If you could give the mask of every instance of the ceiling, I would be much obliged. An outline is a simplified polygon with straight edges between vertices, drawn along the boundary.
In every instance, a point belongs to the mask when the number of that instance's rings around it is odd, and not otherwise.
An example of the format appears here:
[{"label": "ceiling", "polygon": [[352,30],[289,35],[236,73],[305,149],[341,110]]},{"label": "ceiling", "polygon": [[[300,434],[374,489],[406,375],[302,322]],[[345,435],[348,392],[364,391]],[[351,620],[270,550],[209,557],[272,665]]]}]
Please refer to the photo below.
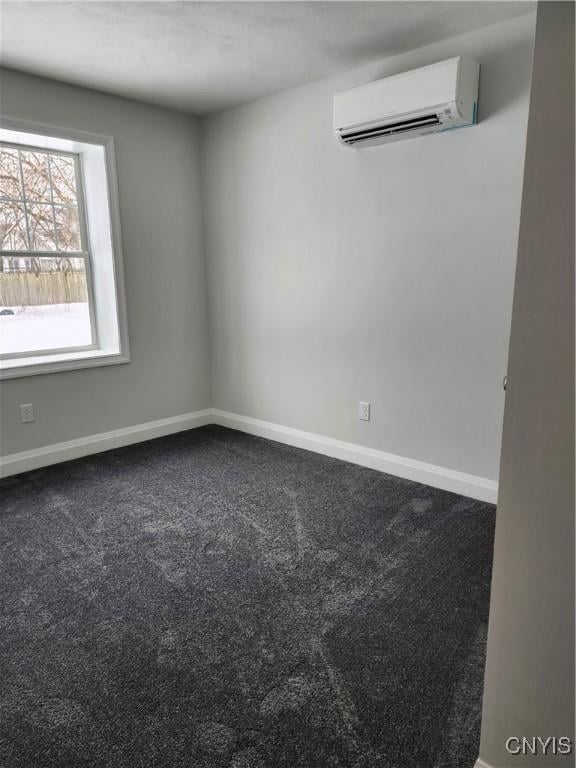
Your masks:
[{"label": "ceiling", "polygon": [[30,2],[23,0],[4,0],[1,5],[1,42],[3,66],[9,67],[197,114],[207,114],[468,31],[529,12],[536,6],[531,2],[237,2],[114,1]]}]

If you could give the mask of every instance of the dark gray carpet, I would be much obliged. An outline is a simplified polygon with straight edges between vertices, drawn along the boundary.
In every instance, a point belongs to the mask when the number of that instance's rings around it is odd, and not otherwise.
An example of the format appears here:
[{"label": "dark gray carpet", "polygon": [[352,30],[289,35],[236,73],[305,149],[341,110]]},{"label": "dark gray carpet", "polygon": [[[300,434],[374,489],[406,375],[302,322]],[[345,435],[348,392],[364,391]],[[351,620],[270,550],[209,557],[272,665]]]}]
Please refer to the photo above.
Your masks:
[{"label": "dark gray carpet", "polygon": [[7,768],[184,766],[196,768],[470,768],[477,756],[494,519],[493,506],[359,467],[217,427],[208,427],[3,480],[1,491],[0,765]]}]

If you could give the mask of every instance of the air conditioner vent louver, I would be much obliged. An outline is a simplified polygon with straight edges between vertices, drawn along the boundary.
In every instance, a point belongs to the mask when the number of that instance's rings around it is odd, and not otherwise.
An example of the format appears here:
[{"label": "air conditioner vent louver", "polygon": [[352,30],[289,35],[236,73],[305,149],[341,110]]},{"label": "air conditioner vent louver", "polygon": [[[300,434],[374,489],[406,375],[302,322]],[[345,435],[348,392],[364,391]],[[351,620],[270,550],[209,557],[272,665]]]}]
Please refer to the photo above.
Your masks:
[{"label": "air conditioner vent louver", "polygon": [[350,148],[360,148],[433,133],[439,133],[456,128],[472,125],[476,122],[479,67],[477,62],[465,55],[453,58],[339,92],[334,95],[333,127],[339,142]]},{"label": "air conditioner vent louver", "polygon": [[419,130],[427,126],[439,125],[440,121],[437,114],[430,114],[418,118],[400,121],[383,126],[369,128],[362,130],[351,131],[345,133],[341,132],[341,139],[345,144],[350,145],[364,141],[386,136],[414,130]]}]

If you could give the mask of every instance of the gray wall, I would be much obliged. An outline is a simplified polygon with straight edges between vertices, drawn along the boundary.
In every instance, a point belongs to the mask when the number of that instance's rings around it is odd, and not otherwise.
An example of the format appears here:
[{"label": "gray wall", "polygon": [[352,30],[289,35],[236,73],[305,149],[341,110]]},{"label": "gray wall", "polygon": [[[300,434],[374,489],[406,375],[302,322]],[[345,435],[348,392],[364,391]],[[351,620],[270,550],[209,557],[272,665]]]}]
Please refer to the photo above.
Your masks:
[{"label": "gray wall", "polygon": [[574,736],[574,4],[549,2],[539,4],[513,314],[503,439],[481,745],[481,757],[492,766],[575,766],[575,757],[547,756],[511,757],[504,749],[508,736]]},{"label": "gray wall", "polygon": [[[2,453],[6,454],[204,408],[210,406],[209,359],[207,347],[205,279],[200,215],[198,159],[199,149],[197,121],[186,116],[123,99],[9,71],[3,71],[1,100],[2,112],[10,116],[111,135],[115,138],[130,342],[132,360],[129,364],[9,380],[1,384]],[[18,403],[33,402],[37,421],[23,426],[19,421]]]},{"label": "gray wall", "polygon": [[[520,205],[534,21],[531,14],[210,117],[203,122],[203,164],[214,406],[490,478],[497,479],[503,408],[502,378],[506,369]],[[480,125],[449,133],[357,151],[339,146],[332,133],[331,114],[334,91],[463,53],[476,57],[481,62]],[[355,413],[359,399],[372,402],[372,423],[359,423]]]}]

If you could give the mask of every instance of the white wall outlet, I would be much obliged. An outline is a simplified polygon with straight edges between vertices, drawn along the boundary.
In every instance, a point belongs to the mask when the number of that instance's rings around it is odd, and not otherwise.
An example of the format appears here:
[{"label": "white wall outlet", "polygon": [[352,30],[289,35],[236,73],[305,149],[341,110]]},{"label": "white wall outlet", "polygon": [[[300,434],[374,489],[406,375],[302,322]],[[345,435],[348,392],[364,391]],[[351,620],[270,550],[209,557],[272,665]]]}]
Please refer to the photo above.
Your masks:
[{"label": "white wall outlet", "polygon": [[22,404],[18,407],[20,408],[21,423],[27,423],[34,422],[34,412],[32,402],[27,404]]},{"label": "white wall outlet", "polygon": [[360,401],[358,407],[358,419],[364,421],[370,421],[370,407],[371,407],[369,402],[364,402]]}]

